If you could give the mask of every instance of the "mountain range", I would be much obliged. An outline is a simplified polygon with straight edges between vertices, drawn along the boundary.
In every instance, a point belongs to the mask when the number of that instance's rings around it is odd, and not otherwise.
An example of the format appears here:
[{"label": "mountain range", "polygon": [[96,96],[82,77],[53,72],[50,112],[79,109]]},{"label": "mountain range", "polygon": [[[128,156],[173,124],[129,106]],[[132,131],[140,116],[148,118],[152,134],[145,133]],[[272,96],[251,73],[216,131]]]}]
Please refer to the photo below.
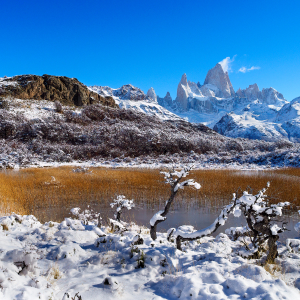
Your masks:
[{"label": "mountain range", "polygon": [[288,102],[281,93],[271,87],[260,90],[256,83],[252,84],[248,88],[235,91],[230,81],[228,73],[224,71],[219,62],[216,66],[209,70],[203,84],[189,81],[186,74],[183,74],[177,88],[177,94],[174,100],[168,91],[164,98],[157,96],[154,89],[150,88],[146,94],[141,90],[131,85],[125,85],[117,89],[113,89],[109,87],[97,86],[90,87],[91,90],[105,97],[111,96],[121,108],[132,109],[156,116],[162,119],[169,119],[174,120],[181,118],[193,123],[201,123],[228,137],[239,137],[253,139],[260,139],[268,141],[272,141],[284,139],[296,142],[300,142],[300,97]]},{"label": "mountain range", "polygon": [[[8,78],[0,78],[0,168],[16,168],[35,165],[45,165],[77,163],[87,163],[93,165],[119,164],[117,166],[149,164],[154,165],[195,163],[199,167],[217,167],[250,168],[280,166],[300,166],[300,157],[299,144],[290,142],[286,139],[273,142],[256,139],[233,138],[222,135],[202,124],[192,124],[176,114],[188,114],[193,110],[198,116],[202,114],[189,106],[207,97],[207,105],[214,115],[213,101],[233,105],[234,100],[242,106],[243,101],[248,102],[247,113],[261,100],[248,100],[235,95],[228,78],[219,85],[210,83],[214,80],[211,76],[203,86],[188,82],[185,75],[180,85],[185,86],[188,95],[184,109],[179,97],[173,101],[169,93],[162,99],[156,96],[153,88],[146,93],[131,85],[125,85],[118,89],[106,87],[87,87],[76,79],[63,76],[43,75],[21,75]],[[297,122],[299,107],[299,98],[289,103],[272,90],[262,93],[260,97],[266,97],[267,116],[272,106],[277,107],[279,101],[286,103],[277,112],[274,108],[274,120],[282,125],[282,129],[296,137],[297,129],[293,122]],[[231,121],[237,122],[234,115],[224,115],[222,119],[226,127]],[[204,92],[214,91],[214,96],[204,96]],[[175,115],[161,104],[174,108]],[[192,98],[189,89],[199,97]],[[230,92],[231,98],[225,98]],[[285,119],[290,118],[289,124]]]}]

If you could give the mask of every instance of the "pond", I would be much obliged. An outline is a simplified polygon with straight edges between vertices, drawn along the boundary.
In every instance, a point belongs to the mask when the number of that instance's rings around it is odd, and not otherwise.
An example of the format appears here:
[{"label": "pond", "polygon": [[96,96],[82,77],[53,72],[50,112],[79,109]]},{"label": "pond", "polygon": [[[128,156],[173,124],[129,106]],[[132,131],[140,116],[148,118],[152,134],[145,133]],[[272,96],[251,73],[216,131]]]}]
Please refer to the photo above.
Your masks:
[{"label": "pond", "polygon": [[[59,168],[46,168],[26,169],[17,171],[11,170],[0,172],[0,208],[2,213],[9,213],[13,211],[22,214],[33,214],[42,222],[53,220],[59,222],[70,215],[70,209],[74,207],[85,209],[88,205],[93,209],[100,212],[105,223],[109,217],[113,219],[113,213],[110,204],[117,195],[123,194],[129,199],[134,199],[136,206],[133,210],[124,213],[124,221],[133,221],[141,225],[149,226],[149,221],[155,212],[162,208],[170,193],[170,187],[164,183],[164,179],[159,170],[147,169],[126,169],[92,168],[88,169],[73,167],[61,167]],[[272,184],[267,193],[272,202],[290,201],[293,205],[293,210],[286,211],[281,221],[288,221],[288,228],[292,230],[281,235],[281,239],[288,237],[295,237],[297,233],[293,230],[293,226],[300,220],[297,211],[300,204],[300,169],[285,169],[261,171],[253,171],[227,170],[197,170],[190,172],[189,178],[193,178],[203,186],[198,190],[188,187],[178,193],[166,221],[158,225],[158,230],[164,231],[172,227],[177,227],[181,225],[192,225],[197,229],[205,228],[213,222],[225,205],[231,202],[232,193],[246,190],[256,194],[261,188],[265,187],[268,181]],[[228,227],[245,225],[243,218],[235,218],[231,216],[225,226],[220,228],[217,233],[222,232]]]}]

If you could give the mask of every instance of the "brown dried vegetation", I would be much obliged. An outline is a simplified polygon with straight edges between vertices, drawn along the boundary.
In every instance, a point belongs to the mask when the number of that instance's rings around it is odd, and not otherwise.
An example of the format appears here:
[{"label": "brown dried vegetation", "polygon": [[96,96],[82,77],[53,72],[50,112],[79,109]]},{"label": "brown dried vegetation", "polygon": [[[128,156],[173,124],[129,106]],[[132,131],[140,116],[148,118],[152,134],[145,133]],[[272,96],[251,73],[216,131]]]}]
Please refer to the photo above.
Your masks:
[{"label": "brown dried vegetation", "polygon": [[[18,171],[8,171],[0,173],[0,209],[2,213],[9,213],[14,212],[22,214],[34,214],[42,221],[59,221],[66,216],[70,208],[77,206],[84,207],[89,204],[96,205],[100,209],[107,209],[115,196],[123,193],[128,199],[134,199],[136,204],[141,204],[153,207],[164,203],[169,197],[169,187],[164,184],[163,177],[158,170],[144,169],[121,169],[91,168],[89,172],[73,172],[73,168],[69,167],[60,168],[26,169]],[[191,171],[189,178],[193,178],[203,186],[199,191],[188,189],[179,192],[175,202],[173,208],[189,208],[197,206],[217,208],[229,203],[232,198],[232,193],[239,189],[251,191],[255,193],[265,185],[268,180],[272,183],[268,193],[274,202],[289,201],[299,206],[300,202],[299,196],[300,192],[300,169],[282,169],[270,171],[244,171],[222,170],[199,170]]]}]

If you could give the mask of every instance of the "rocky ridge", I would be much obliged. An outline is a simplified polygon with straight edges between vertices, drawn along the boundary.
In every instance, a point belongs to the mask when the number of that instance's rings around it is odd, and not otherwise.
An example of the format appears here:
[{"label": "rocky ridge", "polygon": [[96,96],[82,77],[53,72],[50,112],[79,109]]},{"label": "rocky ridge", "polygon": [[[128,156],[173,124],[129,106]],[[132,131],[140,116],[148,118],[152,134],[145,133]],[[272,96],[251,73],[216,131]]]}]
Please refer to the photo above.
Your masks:
[{"label": "rocky ridge", "polygon": [[157,102],[157,97],[154,89],[152,87],[148,90],[147,95],[147,96],[153,100],[155,102]]},{"label": "rocky ridge", "polygon": [[234,91],[227,72],[223,72],[222,65],[218,64],[208,72],[203,85],[188,80],[185,73],[178,84],[176,100],[166,100],[158,97],[158,103],[179,116],[195,123],[202,123],[212,128],[221,134],[232,137],[240,137],[252,139],[260,139],[271,141],[282,139],[286,139],[296,142],[300,142],[300,121],[297,119],[300,114],[300,107],[295,100],[289,103],[280,92],[271,87],[260,90],[256,83],[251,85],[245,89],[238,89],[235,93]]},{"label": "rocky ridge", "polygon": [[89,89],[75,78],[70,78],[63,76],[59,76],[45,75],[41,76],[33,75],[23,75],[19,76],[15,76],[10,78],[0,78],[0,98],[3,99],[9,97],[21,99],[29,99],[42,100],[59,101],[65,105],[70,105],[81,106],[99,103],[106,106],[114,107],[118,107],[112,97],[104,97],[94,92]]},{"label": "rocky ridge", "polygon": [[[165,105],[161,101],[161,99],[157,97],[154,89],[150,88],[146,94],[140,89],[130,84],[124,85],[122,87],[114,89],[106,86],[92,86],[88,88],[95,92],[104,97],[112,97],[119,106],[120,108],[129,109],[149,115],[158,117],[159,119],[168,120],[180,120],[181,118],[174,114],[164,107]],[[166,98],[166,105],[169,103],[171,104],[172,100],[170,96]]]},{"label": "rocky ridge", "polygon": [[[140,89],[130,84],[126,84],[128,85],[124,85],[119,88],[115,89],[107,86],[92,86],[88,88],[92,91],[95,92],[101,96],[106,97],[114,97],[118,99],[118,100],[122,100],[143,101],[152,101],[154,100],[147,95]],[[154,93],[156,92],[153,89]]]},{"label": "rocky ridge", "polygon": [[217,87],[219,91],[216,94],[217,97],[224,98],[229,98],[234,96],[235,94],[234,90],[230,81],[228,74],[228,72],[224,72],[224,71],[220,63],[217,63],[215,67],[208,71],[207,75],[204,82],[204,85],[209,84],[213,85]]}]

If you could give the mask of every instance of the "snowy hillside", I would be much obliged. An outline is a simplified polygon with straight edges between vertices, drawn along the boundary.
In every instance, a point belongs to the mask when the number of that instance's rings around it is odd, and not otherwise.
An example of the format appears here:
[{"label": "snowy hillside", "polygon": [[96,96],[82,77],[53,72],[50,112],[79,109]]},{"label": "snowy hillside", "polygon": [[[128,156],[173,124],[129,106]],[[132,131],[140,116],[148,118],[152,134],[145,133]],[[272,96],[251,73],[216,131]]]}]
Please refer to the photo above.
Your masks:
[{"label": "snowy hillside", "polygon": [[109,87],[94,86],[89,88],[93,91],[104,97],[112,97],[120,108],[131,109],[165,120],[175,120],[180,118],[193,123],[200,123],[212,128],[222,135],[235,138],[237,137],[270,141],[285,139],[295,142],[300,142],[300,129],[298,117],[300,113],[299,99],[296,99],[290,103],[284,99],[284,96],[273,88],[265,88],[260,90],[256,83],[243,90],[239,89],[235,92],[230,81],[228,73],[223,70],[222,66],[218,63],[215,67],[208,71],[203,86],[199,82],[195,83],[187,79],[187,75],[184,73],[177,87],[177,95],[174,101],[168,91],[164,99],[157,96],[154,89],[150,88],[146,94],[138,88],[131,85],[125,85],[117,89],[113,89]]},{"label": "snowy hillside", "polygon": [[[36,165],[71,164],[84,163],[92,165],[136,166],[147,165],[158,167],[165,164],[193,162],[199,168],[207,167],[260,168],[283,166],[300,166],[299,146],[286,141],[280,142],[253,141],[245,139],[234,139],[220,135],[211,129],[201,124],[193,124],[171,114],[159,106],[160,98],[156,99],[154,90],[150,89],[146,95],[140,90],[129,85],[116,90],[109,88],[99,88],[101,91],[93,92],[75,79],[46,75],[42,76],[24,75],[13,78],[1,80],[0,99],[0,168],[15,168]],[[232,115],[224,121],[225,125],[220,124],[219,130],[224,134],[230,136],[230,127],[235,135],[247,136],[244,124],[247,123],[247,127],[255,125],[253,132],[248,138],[264,136],[265,140],[272,140],[275,132],[287,132],[291,136],[296,136],[294,121],[286,120],[281,128],[276,125],[276,117],[282,119],[285,115],[284,111],[290,111],[294,117],[297,113],[298,102],[295,101],[278,113],[275,104],[264,104],[259,101],[253,101],[242,109],[236,110],[241,116]],[[215,103],[225,106],[231,99],[214,99]],[[263,123],[268,116],[275,120],[273,125],[268,127]],[[167,93],[162,102],[172,105],[171,95]],[[187,114],[197,117],[197,110],[188,110]],[[147,109],[151,106],[158,109],[147,113]],[[137,103],[137,109],[129,108]],[[239,100],[242,105],[247,100]],[[124,105],[125,109],[120,109],[119,105]],[[118,106],[114,99],[120,101]],[[213,116],[208,112],[205,116]],[[258,126],[262,132],[257,132]],[[157,112],[161,113],[159,118]],[[130,105],[126,106],[127,101]]]},{"label": "snowy hillside", "polygon": [[233,139],[225,137],[200,124],[196,125],[182,120],[177,121],[163,120],[136,111],[92,105],[85,107],[75,107],[62,106],[62,112],[58,112],[54,102],[43,100],[32,100],[10,99],[6,108],[0,108],[0,168],[16,168],[36,165],[45,166],[68,164],[82,164],[94,166],[147,167],[157,168],[175,163],[181,166],[191,161],[198,168],[245,168],[249,169],[284,166],[300,166],[300,154],[298,145],[289,142],[281,143],[273,143],[262,141],[254,141],[243,139]]},{"label": "snowy hillside", "polygon": [[271,141],[279,139],[288,139],[294,142],[300,142],[300,98],[297,98],[286,104],[280,108],[274,105],[268,105],[260,103],[256,100],[251,104],[245,107],[242,111],[238,111],[227,114],[214,126],[214,130],[224,135],[232,137],[243,137],[253,139],[262,139]]},{"label": "snowy hillside", "polygon": [[114,98],[115,102],[119,105],[120,108],[129,109],[144,113],[148,115],[157,117],[163,120],[176,120],[180,119],[180,117],[172,113],[157,103],[156,95],[154,89],[150,88],[147,95],[140,89],[129,84],[121,87],[117,89],[109,88],[111,87],[94,86],[88,87],[93,91],[104,97],[110,96]]}]

